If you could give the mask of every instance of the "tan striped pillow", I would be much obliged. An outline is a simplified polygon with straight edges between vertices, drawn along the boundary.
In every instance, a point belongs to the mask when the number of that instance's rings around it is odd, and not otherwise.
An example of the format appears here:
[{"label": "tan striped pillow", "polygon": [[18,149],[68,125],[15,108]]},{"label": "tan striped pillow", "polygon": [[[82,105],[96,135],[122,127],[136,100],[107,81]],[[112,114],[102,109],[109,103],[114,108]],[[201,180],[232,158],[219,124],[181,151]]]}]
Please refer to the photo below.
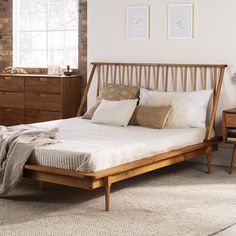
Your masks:
[{"label": "tan striped pillow", "polygon": [[96,101],[96,103],[86,112],[82,118],[85,119],[90,119],[92,118],[94,113],[100,104],[102,100],[117,101],[127,100],[132,99],[137,99],[139,95],[139,88],[137,87],[124,85],[104,84],[103,89],[100,94]]},{"label": "tan striped pillow", "polygon": [[161,106],[157,107],[149,106],[137,106],[131,119],[129,124],[132,125],[142,126],[152,128],[158,129],[162,129],[164,127],[167,120],[169,114],[171,110],[171,106]]}]

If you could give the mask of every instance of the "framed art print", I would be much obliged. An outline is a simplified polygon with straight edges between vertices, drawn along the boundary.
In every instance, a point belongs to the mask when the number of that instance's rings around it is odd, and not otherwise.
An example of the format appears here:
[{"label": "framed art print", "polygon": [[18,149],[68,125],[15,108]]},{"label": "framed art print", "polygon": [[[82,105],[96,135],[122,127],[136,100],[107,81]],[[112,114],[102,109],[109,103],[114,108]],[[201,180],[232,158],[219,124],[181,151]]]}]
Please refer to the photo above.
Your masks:
[{"label": "framed art print", "polygon": [[127,39],[149,39],[149,6],[128,6],[127,9],[126,25],[126,29]]},{"label": "framed art print", "polygon": [[193,4],[170,4],[168,7],[168,38],[171,39],[192,39],[193,37],[193,14],[194,7],[193,9]]}]

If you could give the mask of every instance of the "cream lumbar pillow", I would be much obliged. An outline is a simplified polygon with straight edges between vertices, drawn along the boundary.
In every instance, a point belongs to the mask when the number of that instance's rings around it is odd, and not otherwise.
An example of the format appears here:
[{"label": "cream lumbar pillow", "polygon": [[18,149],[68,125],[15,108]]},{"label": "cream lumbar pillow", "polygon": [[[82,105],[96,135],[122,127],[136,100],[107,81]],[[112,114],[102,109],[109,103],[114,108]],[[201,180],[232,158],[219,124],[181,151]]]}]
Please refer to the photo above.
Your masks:
[{"label": "cream lumbar pillow", "polygon": [[171,110],[170,114],[168,118],[166,128],[177,128],[198,127],[206,127],[206,117],[208,104],[210,100],[213,90],[203,90],[191,92],[166,92],[152,91],[144,89],[140,89],[140,105],[159,106],[166,106],[171,105]]},{"label": "cream lumbar pillow", "polygon": [[132,116],[137,105],[138,99],[134,99],[130,100],[114,101],[102,100],[100,104],[94,113],[93,118],[92,116],[91,122],[95,123],[104,124],[108,124],[118,126],[127,126]]}]

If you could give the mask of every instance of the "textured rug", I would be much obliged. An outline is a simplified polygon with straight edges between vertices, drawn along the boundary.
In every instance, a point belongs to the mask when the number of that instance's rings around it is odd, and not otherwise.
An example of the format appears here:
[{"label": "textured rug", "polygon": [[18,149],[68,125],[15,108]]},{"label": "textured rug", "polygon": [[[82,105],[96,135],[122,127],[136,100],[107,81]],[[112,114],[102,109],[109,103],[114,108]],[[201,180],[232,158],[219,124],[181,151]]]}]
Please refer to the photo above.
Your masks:
[{"label": "textured rug", "polygon": [[6,197],[0,199],[0,235],[65,235],[97,235],[166,235],[182,235],[212,235],[236,223],[236,173],[228,176],[226,168],[214,167],[213,172],[210,176],[205,173],[205,166],[186,163],[167,168],[127,180],[112,186],[111,205],[111,212],[104,212],[104,203],[103,190],[86,191],[60,186],[45,184],[43,190],[39,191],[36,182],[29,180],[23,180],[16,190]]}]

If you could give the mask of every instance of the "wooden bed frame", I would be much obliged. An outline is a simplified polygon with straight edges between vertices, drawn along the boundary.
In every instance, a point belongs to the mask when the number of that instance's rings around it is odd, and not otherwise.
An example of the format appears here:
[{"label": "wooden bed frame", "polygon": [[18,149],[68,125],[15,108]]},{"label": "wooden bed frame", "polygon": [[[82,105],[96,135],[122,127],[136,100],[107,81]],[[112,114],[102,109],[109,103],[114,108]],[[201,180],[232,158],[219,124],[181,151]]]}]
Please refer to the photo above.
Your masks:
[{"label": "wooden bed frame", "polygon": [[[186,147],[139,160],[134,161],[104,170],[96,172],[81,172],[36,165],[26,164],[24,168],[24,177],[35,179],[41,183],[46,182],[69,186],[78,188],[91,190],[103,187],[105,188],[105,210],[109,212],[110,206],[110,193],[111,185],[119,181],[177,163],[192,159],[201,155],[206,155],[208,164],[208,173],[211,174],[211,162],[212,152],[218,150],[218,143],[222,141],[221,137],[217,137],[211,138],[215,123],[215,119],[226,65],[184,64],[157,64],[123,63],[105,63],[97,62],[92,64],[92,70],[86,86],[78,113],[78,116],[81,116],[86,105],[88,92],[91,85],[97,83],[97,96],[103,84],[104,83],[125,84],[152,89],[167,91],[195,91],[201,89],[208,89],[210,85],[214,92],[213,104],[209,121],[209,127],[207,133],[206,140],[202,143]],[[94,79],[96,73],[98,79]]]}]

